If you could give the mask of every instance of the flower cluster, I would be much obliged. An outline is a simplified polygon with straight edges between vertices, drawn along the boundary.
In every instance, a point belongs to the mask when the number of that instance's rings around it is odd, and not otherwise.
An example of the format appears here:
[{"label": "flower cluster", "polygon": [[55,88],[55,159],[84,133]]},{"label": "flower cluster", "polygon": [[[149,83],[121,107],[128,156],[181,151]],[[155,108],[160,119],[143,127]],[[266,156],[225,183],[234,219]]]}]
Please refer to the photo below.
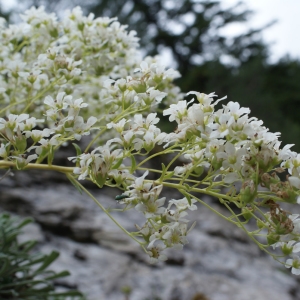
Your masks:
[{"label": "flower cluster", "polygon": [[[55,14],[47,14],[42,7],[29,9],[22,17],[24,24],[4,26],[5,22],[1,20],[0,75],[0,168],[55,170],[66,174],[67,178],[80,190],[86,192],[115,222],[123,231],[140,244],[152,262],[166,259],[166,249],[171,248],[181,249],[188,243],[187,236],[193,225],[189,225],[188,210],[197,210],[196,202],[210,206],[201,199],[202,194],[217,198],[232,215],[224,218],[242,228],[265,251],[278,260],[282,257],[267,250],[271,245],[274,249],[280,246],[284,256],[293,256],[282,262],[286,267],[292,267],[292,273],[300,274],[299,216],[283,209],[281,203],[300,205],[300,155],[291,150],[292,144],[280,148],[279,133],[271,133],[258,118],[249,116],[250,110],[234,102],[221,105],[227,97],[217,100],[215,93],[207,94],[192,91],[187,94],[192,100],[188,101],[172,81],[181,75],[175,70],[165,68],[158,58],[141,58],[137,50],[138,42],[134,32],[129,32],[116,19],[84,17],[80,8],[76,8],[59,21]],[[136,225],[137,232],[128,232],[79,181],[90,180],[100,188],[104,186],[119,188],[123,193],[115,199],[126,209],[135,209],[146,217],[144,224]],[[55,152],[72,140],[77,155],[65,159],[74,163],[72,167],[54,165]],[[159,126],[159,112],[176,125],[175,132],[165,133]],[[257,229],[249,232],[245,224],[251,219],[256,221]],[[174,196],[167,198],[163,196],[166,188],[175,190]],[[88,144],[83,148],[81,141],[84,135]],[[265,236],[265,244],[261,244],[261,236]]]},{"label": "flower cluster", "polygon": [[193,199],[189,201],[185,198],[178,200],[173,199],[168,201],[168,206],[164,207],[166,197],[158,198],[163,188],[163,185],[157,185],[152,181],[147,182],[145,179],[149,172],[147,171],[140,177],[136,178],[133,184],[129,186],[127,191],[119,202],[129,207],[133,206],[138,211],[142,212],[147,220],[143,227],[141,228],[137,226],[139,231],[146,243],[148,243],[147,250],[151,262],[155,262],[158,260],[165,260],[167,259],[166,255],[161,253],[164,249],[169,248],[181,249],[188,242],[186,236],[193,226],[188,231],[188,224],[189,220],[185,218],[188,214],[185,210],[196,210],[197,206],[193,204],[197,201]]}]

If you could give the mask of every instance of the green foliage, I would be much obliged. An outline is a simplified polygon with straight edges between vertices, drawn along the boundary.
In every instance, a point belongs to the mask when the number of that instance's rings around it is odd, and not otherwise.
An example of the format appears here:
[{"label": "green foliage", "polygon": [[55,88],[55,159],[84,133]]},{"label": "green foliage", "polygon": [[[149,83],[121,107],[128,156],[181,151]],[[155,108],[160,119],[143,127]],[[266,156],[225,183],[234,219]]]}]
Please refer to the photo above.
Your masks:
[{"label": "green foliage", "polygon": [[31,240],[21,243],[18,242],[18,237],[21,233],[21,228],[33,221],[30,217],[22,221],[13,217],[6,213],[0,214],[0,299],[31,300],[52,300],[75,299],[85,299],[79,291],[55,292],[55,288],[52,280],[70,275],[68,271],[64,271],[57,273],[48,269],[49,265],[59,256],[59,252],[53,251],[49,255],[42,254],[33,254],[32,251],[37,241]]}]

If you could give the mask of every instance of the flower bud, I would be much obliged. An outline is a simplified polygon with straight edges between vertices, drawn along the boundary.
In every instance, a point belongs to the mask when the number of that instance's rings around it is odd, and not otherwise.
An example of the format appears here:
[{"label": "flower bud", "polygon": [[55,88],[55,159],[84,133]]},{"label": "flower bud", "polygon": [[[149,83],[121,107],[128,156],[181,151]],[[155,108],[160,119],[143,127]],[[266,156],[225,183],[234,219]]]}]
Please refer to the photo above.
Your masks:
[{"label": "flower bud", "polygon": [[127,88],[127,84],[125,79],[120,79],[116,82],[117,84],[117,85],[121,92],[125,92]]},{"label": "flower bud", "polygon": [[18,152],[23,153],[26,149],[27,145],[27,141],[26,137],[22,135],[18,135],[17,139],[16,137],[16,143],[15,141],[16,148],[20,151]]},{"label": "flower bud", "polygon": [[218,159],[215,155],[211,161],[211,164],[214,170],[219,170],[222,166],[223,159],[222,161],[222,159]]},{"label": "flower bud", "polygon": [[272,233],[271,233],[267,235],[267,239],[268,245],[272,245],[278,242],[280,238],[280,236],[276,234]]},{"label": "flower bud", "polygon": [[282,251],[284,255],[287,255],[285,256],[292,254],[293,250],[293,247],[288,245],[289,244],[284,244],[281,248]]},{"label": "flower bud", "polygon": [[242,214],[245,220],[248,221],[253,217],[253,209],[249,207],[243,207],[242,210]]},{"label": "flower bud", "polygon": [[261,220],[257,220],[256,223],[257,227],[260,229],[266,228],[268,226]]},{"label": "flower bud", "polygon": [[137,93],[145,93],[147,89],[147,86],[145,82],[143,81],[133,81],[131,82],[130,83],[130,87]]},{"label": "flower bud", "polygon": [[240,192],[240,199],[243,203],[247,204],[253,202],[253,201],[255,198],[257,193],[256,188],[256,187],[253,180],[248,180],[243,183],[242,188]]}]

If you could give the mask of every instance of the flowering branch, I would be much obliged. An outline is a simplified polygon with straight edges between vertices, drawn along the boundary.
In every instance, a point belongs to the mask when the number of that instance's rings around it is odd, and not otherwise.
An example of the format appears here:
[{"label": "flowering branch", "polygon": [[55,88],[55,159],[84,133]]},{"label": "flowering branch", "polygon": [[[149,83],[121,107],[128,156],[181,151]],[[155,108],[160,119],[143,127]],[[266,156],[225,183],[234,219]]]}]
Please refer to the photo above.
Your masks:
[{"label": "flowering branch", "polygon": [[[300,274],[300,241],[300,219],[298,214],[292,214],[281,207],[282,203],[300,204],[300,155],[291,150],[292,144],[280,148],[279,133],[271,133],[260,120],[249,116],[250,110],[234,102],[218,104],[226,98],[215,100],[215,93],[207,94],[192,91],[187,93],[194,98],[188,102],[172,81],[181,75],[173,69],[166,69],[156,57],[141,58],[137,50],[138,42],[134,32],[129,32],[116,19],[85,17],[78,6],[59,22],[54,14],[48,14],[41,8],[28,10],[22,17],[24,24],[7,27],[3,18],[0,23],[1,34],[0,113],[0,168],[22,170],[34,169],[64,173],[74,186],[88,195],[122,231],[138,243],[149,256],[151,262],[167,259],[165,249],[172,248],[181,249],[188,241],[187,237],[194,225],[189,225],[188,211],[197,209],[196,203],[206,206],[216,214],[242,229],[263,250],[292,270],[294,274]],[[122,192],[116,199],[126,210],[133,208],[145,216],[145,224],[136,225],[138,232],[131,233],[120,225],[110,212],[81,184],[79,180],[89,180],[100,188],[104,186],[119,188]],[[65,158],[73,163],[72,167],[54,164],[56,151],[72,142],[77,155]],[[157,126],[160,120],[157,113],[160,109],[169,121],[177,125],[175,132],[165,133]],[[230,216],[223,215],[201,199],[201,194],[216,198],[229,212]],[[168,199],[160,196],[164,188],[171,188],[182,195],[182,199]],[[256,221],[257,229],[249,232],[246,224],[251,220]],[[280,247],[283,254],[278,256],[267,249]],[[83,136],[89,139],[86,148],[81,141]],[[157,161],[161,161],[161,168],[153,167]],[[284,256],[291,256],[285,261],[281,261]],[[265,244],[260,242],[264,236]]]}]

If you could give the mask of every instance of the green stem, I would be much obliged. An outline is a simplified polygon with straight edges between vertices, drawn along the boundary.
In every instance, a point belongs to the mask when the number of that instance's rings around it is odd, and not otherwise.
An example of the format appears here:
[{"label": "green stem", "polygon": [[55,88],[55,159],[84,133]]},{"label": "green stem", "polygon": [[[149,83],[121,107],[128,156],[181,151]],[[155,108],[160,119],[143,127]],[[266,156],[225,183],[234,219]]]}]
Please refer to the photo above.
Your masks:
[{"label": "green stem", "polygon": [[106,127],[97,134],[96,135],[90,142],[86,148],[85,148],[84,152],[88,152],[88,151],[95,141],[105,132],[107,128]]},{"label": "green stem", "polygon": [[162,172],[162,171],[154,169],[147,168],[143,168],[139,167],[139,169],[137,166],[136,170],[148,171],[147,170],[150,172],[157,173],[161,174]]},{"label": "green stem", "polygon": [[[33,169],[46,170],[50,170],[65,173],[71,173],[74,171],[74,167],[66,167],[54,165],[40,164],[28,163],[24,169]],[[16,163],[8,161],[2,160],[0,162],[0,169],[3,168],[16,168]]]},{"label": "green stem", "polygon": [[[276,260],[277,260],[275,255],[268,251],[266,248],[267,245],[264,245],[257,241],[252,235],[253,234],[249,234],[248,230],[247,230],[237,217],[236,218],[240,226],[238,227],[242,228],[242,229],[258,246],[261,249],[271,256]],[[224,203],[224,204],[228,210],[233,214],[231,215],[235,215],[231,208],[226,204],[228,203]]]},{"label": "green stem", "polygon": [[[136,242],[141,245],[145,252],[147,253],[146,249],[144,247],[142,242],[137,239],[121,225],[121,224],[116,221],[108,211],[85,187],[77,181],[78,186],[95,202],[110,219],[121,229],[124,233],[130,237]],[[66,175],[69,179],[71,175],[70,174],[66,174]],[[74,179],[73,177],[72,179]]]},{"label": "green stem", "polygon": [[[39,93],[34,97],[31,100],[27,105],[23,111],[22,113],[25,113],[29,107],[30,107],[33,102],[39,98],[56,84],[61,78],[58,79],[50,84],[50,85]],[[28,102],[28,98],[25,99],[18,102],[11,103],[5,107],[1,110],[0,111],[0,115],[7,110],[14,106],[21,104],[25,102]]]},{"label": "green stem", "polygon": [[173,153],[174,151],[170,149],[173,147],[170,147],[169,150],[168,150],[161,152],[154,153],[153,155],[149,156],[142,161],[137,165],[137,169],[138,168],[144,164],[148,161],[157,156],[164,155],[169,153]]},{"label": "green stem", "polygon": [[28,112],[27,111],[28,109],[34,102],[36,100],[39,98],[55,85],[55,84],[59,82],[62,77],[58,78],[58,79],[54,81],[43,90],[34,97],[31,100],[27,105],[23,111],[22,113]]},{"label": "green stem", "polygon": [[212,208],[212,207],[202,200],[197,197],[196,197],[192,195],[190,195],[194,198],[200,203],[209,209],[214,213],[216,214],[227,221],[235,225],[237,225],[237,222],[236,222],[225,216],[216,210]]},{"label": "green stem", "polygon": [[[215,197],[219,199],[220,197],[229,201],[232,202],[236,200],[232,197],[226,195],[222,195],[218,193],[212,191],[206,188],[205,189],[195,188],[191,187],[189,190],[190,193],[190,191],[204,194],[209,195]],[[184,185],[171,183],[169,182],[157,182],[158,184],[162,184],[167,187],[173,188],[178,190],[183,189],[187,191],[185,192],[188,192],[187,188]],[[237,198],[236,196],[235,198]]]}]

